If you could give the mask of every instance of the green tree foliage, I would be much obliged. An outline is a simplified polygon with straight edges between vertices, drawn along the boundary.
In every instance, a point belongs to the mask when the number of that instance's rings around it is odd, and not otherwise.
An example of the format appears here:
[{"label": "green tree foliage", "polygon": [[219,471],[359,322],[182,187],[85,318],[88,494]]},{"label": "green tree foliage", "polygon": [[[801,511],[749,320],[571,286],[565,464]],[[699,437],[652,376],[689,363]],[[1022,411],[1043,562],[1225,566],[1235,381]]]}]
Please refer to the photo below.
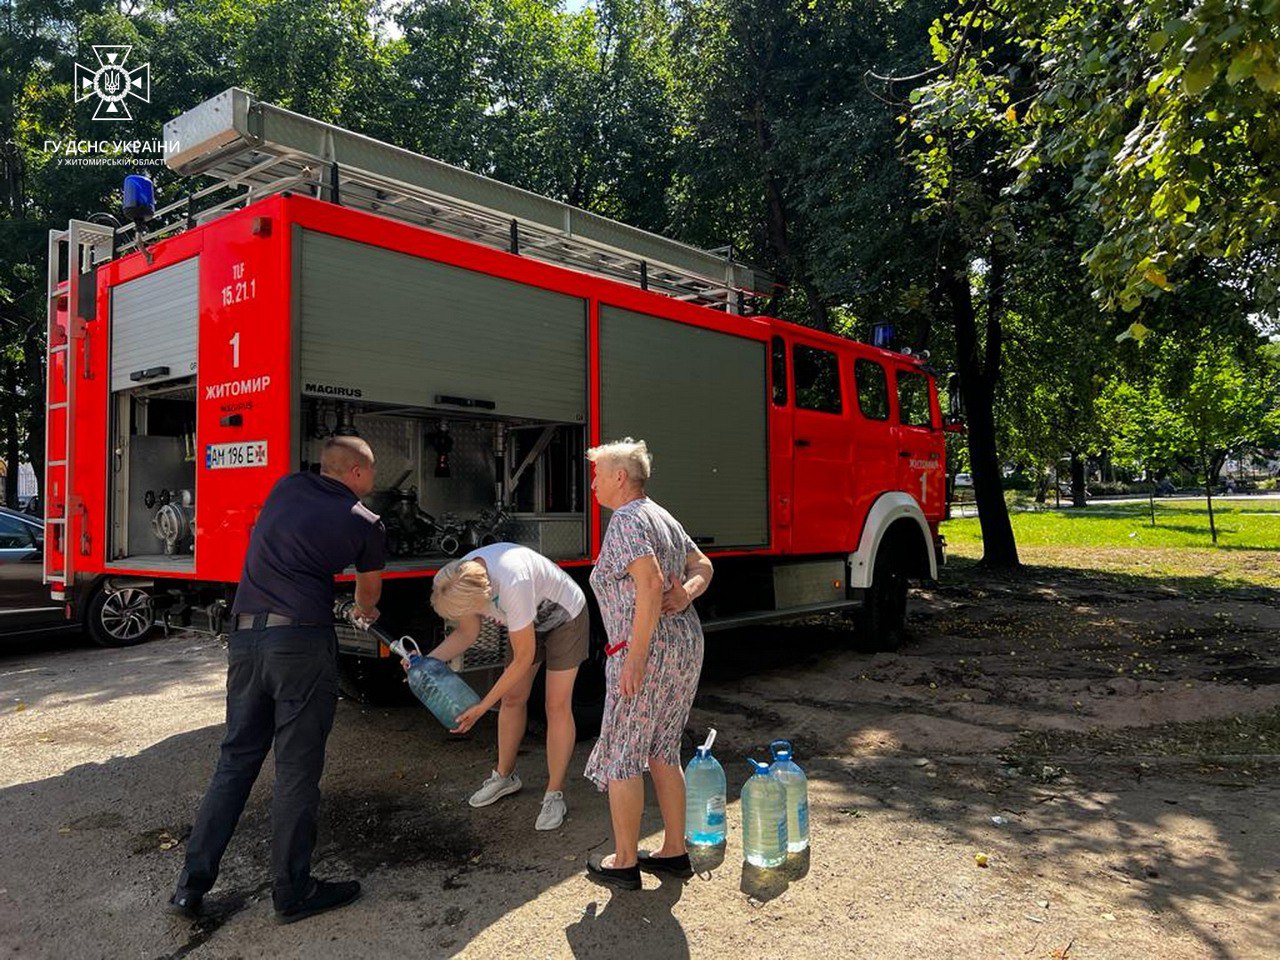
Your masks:
[{"label": "green tree foliage", "polygon": [[1142,349],[1150,354],[1140,366],[1137,379],[1115,379],[1107,385],[1100,406],[1115,452],[1154,469],[1177,463],[1197,473],[1204,482],[1213,540],[1217,539],[1211,493],[1226,460],[1272,442],[1280,425],[1280,377],[1273,359],[1274,350],[1257,341],[1249,345],[1225,342],[1207,332],[1196,340],[1167,336]]},{"label": "green tree foliage", "polygon": [[1280,0],[1150,0],[1137,4],[1114,0],[979,0],[994,16],[1004,19],[1035,65],[1036,83],[1026,113],[1034,134],[1010,155],[1026,180],[1048,165],[1070,169],[1078,196],[1103,232],[1086,254],[1104,306],[1134,309],[1144,297],[1171,290],[1204,259],[1223,260],[1233,267],[1233,282],[1253,287],[1274,309],[1280,280],[1280,115]]},{"label": "green tree foliage", "polygon": [[930,239],[912,225],[913,193],[908,173],[897,161],[894,146],[895,114],[884,105],[883,83],[873,77],[909,70],[926,52],[924,29],[942,9],[941,2],[853,3],[848,0],[707,0],[682,3],[676,41],[679,165],[673,189],[673,229],[702,246],[729,243],[772,270],[784,286],[772,310],[822,329],[849,326],[865,335],[872,320],[896,319],[918,346],[928,339],[926,299],[931,279]]},{"label": "green tree foliage", "polygon": [[1005,340],[1011,312],[1011,279],[1019,270],[1019,258],[1034,249],[1036,198],[1010,196],[1014,173],[1001,159],[1023,135],[1013,103],[1023,92],[1013,78],[1022,76],[1022,55],[991,16],[977,8],[942,16],[929,28],[934,68],[920,73],[901,115],[903,157],[916,173],[919,199],[916,218],[936,239],[933,282],[937,317],[954,338],[955,361],[969,419],[969,457],[983,535],[985,564],[997,567],[1017,567],[1019,560],[1003,495],[995,406],[1005,362]]},{"label": "green tree foliage", "polygon": [[[799,322],[865,337],[872,321],[895,320],[904,343],[932,350],[936,367],[959,369],[970,420],[968,446],[990,563],[1012,565],[1018,559],[1001,492],[1000,462],[1017,458],[1040,468],[1102,448],[1098,417],[1118,423],[1122,386],[1149,392],[1153,356],[1203,343],[1211,322],[1214,340],[1247,359],[1260,326],[1275,316],[1277,0],[1157,0],[1135,5],[1109,0],[602,0],[573,11],[557,0],[254,0],[12,0],[0,6],[0,424],[5,457],[16,436],[38,464],[40,455],[46,230],[116,206],[121,167],[70,166],[45,143],[80,136],[158,137],[162,122],[234,84],[284,106],[706,248],[726,246],[774,271],[780,283],[769,310]],[[152,63],[152,103],[133,104],[133,122],[108,125],[91,122],[93,103],[74,103],[73,62],[91,62],[93,43],[132,44],[132,61]],[[1136,318],[1160,335],[1142,350],[1113,339]],[[162,203],[192,186],[154,166]],[[1108,308],[1134,308],[1120,320]]]}]

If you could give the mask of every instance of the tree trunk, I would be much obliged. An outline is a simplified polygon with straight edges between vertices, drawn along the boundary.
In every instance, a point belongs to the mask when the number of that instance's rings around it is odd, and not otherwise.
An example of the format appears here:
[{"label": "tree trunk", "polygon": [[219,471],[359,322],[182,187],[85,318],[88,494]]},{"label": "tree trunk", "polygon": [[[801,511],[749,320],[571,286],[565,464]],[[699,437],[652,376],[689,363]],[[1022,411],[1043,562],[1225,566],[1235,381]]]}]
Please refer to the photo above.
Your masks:
[{"label": "tree trunk", "polygon": [[35,472],[41,504],[45,502],[46,492],[43,487],[45,473],[46,397],[45,340],[42,319],[38,318],[27,329],[23,345],[26,383],[30,392],[27,398],[28,414],[26,436],[26,455]]},{"label": "tree trunk", "polygon": [[1156,483],[1155,474],[1148,465],[1146,469],[1149,486],[1149,502],[1151,525],[1154,529],[1156,525],[1155,501],[1156,489]]},{"label": "tree trunk", "polygon": [[790,212],[787,207],[781,182],[773,168],[771,159],[772,135],[765,114],[765,104],[758,98],[754,105],[754,125],[757,147],[759,151],[767,213],[766,228],[770,244],[779,260],[792,275],[791,279],[805,292],[811,326],[829,333],[831,328],[829,311],[807,269],[793,250],[790,239]]},{"label": "tree trunk", "polygon": [[4,504],[11,508],[17,508],[18,487],[20,471],[21,449],[19,436],[20,424],[16,366],[10,362],[5,364],[5,387],[8,392],[7,402],[3,404],[4,414],[5,452],[6,468],[4,482]]},{"label": "tree trunk", "polygon": [[1048,472],[1045,470],[1037,470],[1036,485],[1035,502],[1042,506],[1046,504],[1050,481]]},{"label": "tree trunk", "polygon": [[1211,464],[1206,460],[1204,464],[1205,474],[1205,488],[1212,542],[1216,547],[1217,541],[1216,527],[1212,494],[1213,474],[1213,469]]},{"label": "tree trunk", "polygon": [[999,370],[1000,332],[998,315],[988,317],[985,364],[979,357],[976,315],[966,265],[962,263],[959,267],[942,266],[939,280],[947,294],[956,339],[958,370],[968,418],[968,434],[971,470],[983,541],[983,565],[994,568],[1017,568],[1020,564],[1008,510],[1003,497],[994,416],[994,389]]},{"label": "tree trunk", "polygon": [[1086,490],[1085,465],[1083,457],[1079,453],[1071,452],[1071,471],[1072,503],[1073,507],[1083,507],[1087,506]]}]

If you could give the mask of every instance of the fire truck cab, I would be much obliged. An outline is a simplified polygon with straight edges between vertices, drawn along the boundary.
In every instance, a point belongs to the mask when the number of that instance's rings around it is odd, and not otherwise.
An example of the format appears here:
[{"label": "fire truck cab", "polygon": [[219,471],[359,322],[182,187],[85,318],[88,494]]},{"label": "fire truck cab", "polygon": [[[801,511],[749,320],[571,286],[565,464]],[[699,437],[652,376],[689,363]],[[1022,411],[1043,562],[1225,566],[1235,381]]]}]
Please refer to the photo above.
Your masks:
[{"label": "fire truck cab", "polygon": [[[378,459],[378,488],[368,502],[387,527],[390,554],[383,614],[395,628],[433,631],[429,579],[447,559],[495,539],[527,543],[585,580],[608,517],[591,498],[585,449],[626,435],[646,439],[656,458],[650,489],[716,563],[718,576],[698,605],[708,630],[830,611],[853,613],[866,646],[893,646],[901,639],[908,579],[934,579],[940,560],[946,450],[935,377],[919,359],[749,312],[770,281],[726,254],[700,251],[275,107],[233,88],[165,125],[169,167],[209,184],[130,230],[77,221],[50,236],[46,576],[52,590],[104,645],[143,640],[157,622],[189,624],[195,616],[220,630],[258,511],[275,481],[289,471],[316,469],[324,438],[345,432],[367,438]],[[341,649],[359,666],[389,656],[369,634],[340,624]],[[468,663],[487,666],[501,656],[496,635]]]}]

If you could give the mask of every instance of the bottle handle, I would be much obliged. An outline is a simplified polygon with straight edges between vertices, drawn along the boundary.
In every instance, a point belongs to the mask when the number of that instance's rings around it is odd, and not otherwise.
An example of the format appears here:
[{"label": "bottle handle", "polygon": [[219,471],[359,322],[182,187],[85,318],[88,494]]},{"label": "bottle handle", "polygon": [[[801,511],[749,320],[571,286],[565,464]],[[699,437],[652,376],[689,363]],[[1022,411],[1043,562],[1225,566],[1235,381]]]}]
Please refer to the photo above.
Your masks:
[{"label": "bottle handle", "polygon": [[699,749],[699,751],[709,754],[712,746],[717,736],[717,732],[715,728],[709,728],[709,733],[705,741]]},{"label": "bottle handle", "polygon": [[769,745],[772,756],[777,759],[779,753],[785,752],[790,757],[793,753],[791,741],[779,739],[772,741]]},{"label": "bottle handle", "polygon": [[415,657],[421,657],[421,651],[416,642],[412,637],[406,635],[395,641],[389,645],[390,649],[403,660],[408,661]]}]

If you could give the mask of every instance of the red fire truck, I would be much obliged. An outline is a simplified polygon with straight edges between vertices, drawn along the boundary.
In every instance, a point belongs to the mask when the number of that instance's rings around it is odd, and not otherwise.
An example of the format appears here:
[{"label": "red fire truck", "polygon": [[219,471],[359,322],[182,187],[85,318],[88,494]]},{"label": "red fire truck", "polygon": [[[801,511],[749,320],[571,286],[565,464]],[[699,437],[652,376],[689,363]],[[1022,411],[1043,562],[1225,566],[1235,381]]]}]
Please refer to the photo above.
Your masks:
[{"label": "red fire truck", "polygon": [[[608,518],[590,496],[584,449],[621,436],[643,437],[656,455],[651,490],[716,562],[718,576],[700,605],[708,630],[841,609],[856,615],[868,646],[893,645],[901,633],[908,579],[936,577],[944,502],[944,429],[934,377],[919,359],[750,313],[770,281],[724,252],[704,252],[278,108],[233,88],[165,125],[166,163],[192,180],[192,191],[151,218],[125,227],[77,221],[50,236],[46,578],[55,596],[106,645],[137,643],[159,622],[187,624],[199,613],[217,630],[239,575],[252,525],[274,481],[289,471],[316,469],[320,444],[332,433],[358,433],[376,450],[380,486],[369,503],[386,521],[391,553],[383,612],[391,625],[430,630],[429,578],[448,557],[495,538],[525,542],[585,579]],[[359,669],[388,656],[367,633],[341,628],[342,649]]]}]

